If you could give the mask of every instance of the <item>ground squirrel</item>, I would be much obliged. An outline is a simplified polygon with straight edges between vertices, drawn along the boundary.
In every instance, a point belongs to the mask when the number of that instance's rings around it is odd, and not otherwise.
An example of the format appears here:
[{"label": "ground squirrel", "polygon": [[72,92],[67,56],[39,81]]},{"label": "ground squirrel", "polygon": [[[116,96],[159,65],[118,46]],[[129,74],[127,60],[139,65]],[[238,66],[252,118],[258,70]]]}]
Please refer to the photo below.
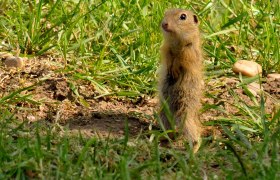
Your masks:
[{"label": "ground squirrel", "polygon": [[194,144],[194,148],[198,148],[200,139],[201,130],[201,126],[198,113],[201,106],[202,88],[203,90],[203,69],[202,54],[198,19],[196,15],[190,11],[179,9],[171,9],[166,12],[162,21],[161,27],[164,38],[163,44],[161,48],[161,62],[159,84],[159,88],[161,105],[160,118],[166,130],[174,129],[180,132]]}]

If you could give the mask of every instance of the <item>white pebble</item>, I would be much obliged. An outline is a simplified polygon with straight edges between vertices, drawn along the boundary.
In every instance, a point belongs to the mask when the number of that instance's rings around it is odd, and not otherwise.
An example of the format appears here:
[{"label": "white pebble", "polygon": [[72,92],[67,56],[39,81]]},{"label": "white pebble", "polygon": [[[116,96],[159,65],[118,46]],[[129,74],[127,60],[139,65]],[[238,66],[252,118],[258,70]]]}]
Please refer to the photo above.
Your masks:
[{"label": "white pebble", "polygon": [[252,77],[262,73],[262,69],[261,65],[258,64],[258,63],[251,61],[244,60],[240,60],[235,63],[234,64],[232,69],[234,73],[238,74],[240,73],[245,76]]}]

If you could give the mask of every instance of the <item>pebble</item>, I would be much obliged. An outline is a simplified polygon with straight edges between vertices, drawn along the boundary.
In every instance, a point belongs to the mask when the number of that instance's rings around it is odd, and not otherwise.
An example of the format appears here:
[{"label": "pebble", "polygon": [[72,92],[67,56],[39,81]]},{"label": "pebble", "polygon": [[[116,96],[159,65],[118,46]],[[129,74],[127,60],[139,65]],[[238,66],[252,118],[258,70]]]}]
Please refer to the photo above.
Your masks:
[{"label": "pebble", "polygon": [[27,118],[29,121],[30,122],[35,122],[36,121],[36,117],[32,115],[28,115]]},{"label": "pebble", "polygon": [[280,79],[280,74],[275,73],[273,74],[269,74],[268,73],[267,78],[277,79]]},{"label": "pebble", "polygon": [[24,66],[23,58],[19,57],[10,56],[6,58],[4,62],[4,63],[6,66],[12,68],[10,67],[21,68]]},{"label": "pebble", "polygon": [[244,60],[240,60],[236,62],[235,62],[232,68],[233,72],[237,74],[241,73],[242,75],[250,77],[253,77],[257,75],[262,73],[262,69],[261,65],[258,64],[258,63],[251,61]]},{"label": "pebble", "polygon": [[259,93],[260,95],[260,93],[262,89],[262,88],[259,83],[254,82],[249,84],[248,83],[248,87],[247,85],[249,91],[256,97]]}]

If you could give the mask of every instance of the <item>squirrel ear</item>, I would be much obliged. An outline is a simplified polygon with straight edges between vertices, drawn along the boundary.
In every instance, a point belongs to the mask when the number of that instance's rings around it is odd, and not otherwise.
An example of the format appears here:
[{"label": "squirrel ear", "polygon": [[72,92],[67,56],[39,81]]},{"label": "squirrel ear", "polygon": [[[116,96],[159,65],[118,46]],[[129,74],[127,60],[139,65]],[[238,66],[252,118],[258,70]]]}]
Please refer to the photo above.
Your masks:
[{"label": "squirrel ear", "polygon": [[193,15],[194,21],[197,25],[199,23],[198,18],[196,15]]}]

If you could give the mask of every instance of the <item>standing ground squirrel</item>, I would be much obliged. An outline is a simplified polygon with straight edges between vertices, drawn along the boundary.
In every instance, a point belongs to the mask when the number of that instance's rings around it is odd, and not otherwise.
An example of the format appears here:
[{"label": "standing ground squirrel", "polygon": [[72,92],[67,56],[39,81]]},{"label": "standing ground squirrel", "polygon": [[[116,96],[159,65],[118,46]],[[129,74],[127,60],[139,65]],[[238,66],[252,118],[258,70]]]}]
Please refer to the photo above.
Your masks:
[{"label": "standing ground squirrel", "polygon": [[183,133],[186,138],[194,144],[194,150],[198,150],[201,131],[201,125],[199,119],[199,110],[201,106],[202,88],[203,90],[203,68],[201,44],[200,39],[199,24],[197,16],[190,11],[179,9],[171,9],[166,12],[162,21],[161,26],[164,38],[163,44],[161,48],[161,63],[159,84],[160,100],[162,109],[160,113],[160,117],[165,129],[168,130],[173,129]]}]

